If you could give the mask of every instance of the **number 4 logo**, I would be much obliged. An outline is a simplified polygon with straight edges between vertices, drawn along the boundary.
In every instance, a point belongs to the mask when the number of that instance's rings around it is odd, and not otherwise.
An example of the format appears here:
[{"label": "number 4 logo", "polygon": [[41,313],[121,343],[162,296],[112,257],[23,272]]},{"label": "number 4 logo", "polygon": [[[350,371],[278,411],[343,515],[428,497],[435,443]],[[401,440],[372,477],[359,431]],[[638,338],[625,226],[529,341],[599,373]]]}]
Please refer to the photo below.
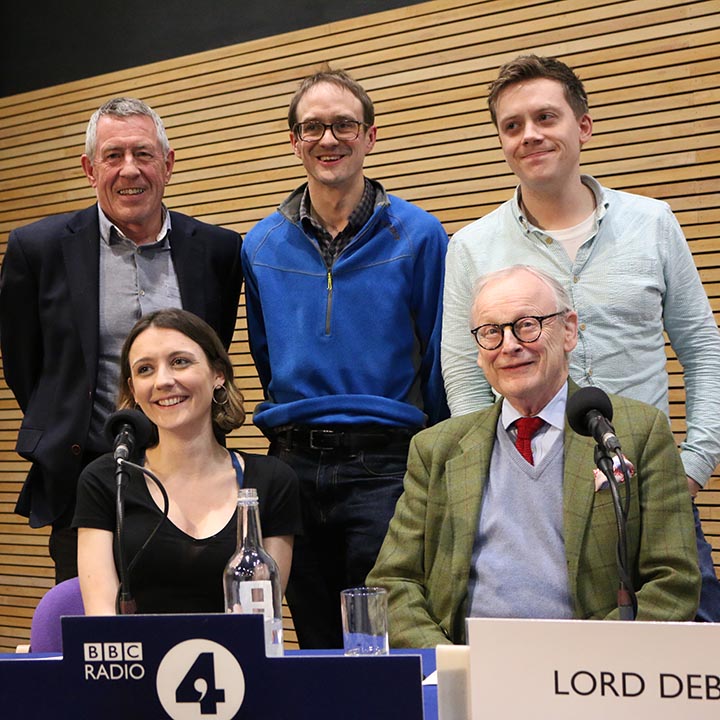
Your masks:
[{"label": "number 4 logo", "polygon": [[218,689],[215,684],[214,655],[210,652],[201,652],[176,690],[175,697],[177,703],[199,703],[201,715],[217,715],[217,704],[225,701],[225,693],[223,689]]},{"label": "number 4 logo", "polygon": [[245,684],[243,672],[235,657],[222,645],[208,640],[192,639],[178,644],[166,653],[158,668],[156,684],[159,699],[164,709],[173,720],[231,720],[241,707],[244,698]]}]

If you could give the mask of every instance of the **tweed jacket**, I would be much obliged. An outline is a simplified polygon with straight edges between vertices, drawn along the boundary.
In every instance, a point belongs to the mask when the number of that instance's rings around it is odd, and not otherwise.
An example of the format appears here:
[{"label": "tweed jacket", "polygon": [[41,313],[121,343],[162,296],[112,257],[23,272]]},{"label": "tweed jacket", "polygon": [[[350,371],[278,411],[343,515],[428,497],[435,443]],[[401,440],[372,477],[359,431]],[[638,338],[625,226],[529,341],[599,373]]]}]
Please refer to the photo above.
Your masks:
[{"label": "tweed jacket", "polygon": [[[366,582],[385,587],[389,590],[389,628],[391,644],[396,647],[431,647],[442,643],[465,643],[465,626],[471,558],[502,402],[498,402],[490,408],[447,420],[416,435],[411,444],[404,488],[378,559]],[[625,456],[635,465],[636,475],[631,479],[632,499],[628,515],[627,537],[629,564],[638,602],[638,620],[693,620],[698,604],[700,584],[691,502],[683,468],[666,416],[647,404],[613,395],[614,425]],[[593,477],[595,441],[575,434],[566,423],[564,434],[563,531],[570,591],[577,619],[617,619],[618,576],[616,561],[617,528],[610,490],[596,490]],[[570,395],[578,389],[570,380]]]}]

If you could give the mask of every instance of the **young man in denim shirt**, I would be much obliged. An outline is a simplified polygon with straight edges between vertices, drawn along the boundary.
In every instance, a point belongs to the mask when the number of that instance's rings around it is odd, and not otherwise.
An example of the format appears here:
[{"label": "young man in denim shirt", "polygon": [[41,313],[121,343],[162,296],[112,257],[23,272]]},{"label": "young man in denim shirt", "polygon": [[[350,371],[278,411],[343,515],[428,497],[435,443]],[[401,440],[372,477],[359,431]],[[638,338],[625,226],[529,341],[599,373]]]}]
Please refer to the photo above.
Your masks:
[{"label": "young man in denim shirt", "polygon": [[[447,258],[443,316],[442,365],[449,405],[453,416],[470,412],[493,402],[495,396],[476,363],[476,349],[468,323],[473,283],[478,276],[517,263],[531,264],[551,274],[567,289],[579,318],[578,344],[571,357],[570,376],[580,385],[597,385],[605,390],[647,402],[669,413],[665,344],[666,333],[684,371],[688,431],[680,449],[692,497],[707,483],[720,458],[720,334],[684,235],[669,206],[664,202],[603,187],[593,178],[580,172],[580,150],[591,137],[593,128],[584,87],[575,73],[560,60],[522,55],[504,66],[491,86],[488,101],[507,163],[521,181],[513,197],[490,214],[461,229],[451,240]],[[695,508],[697,535],[703,586],[698,620],[720,620],[720,585],[715,576],[709,544],[705,541]]]}]

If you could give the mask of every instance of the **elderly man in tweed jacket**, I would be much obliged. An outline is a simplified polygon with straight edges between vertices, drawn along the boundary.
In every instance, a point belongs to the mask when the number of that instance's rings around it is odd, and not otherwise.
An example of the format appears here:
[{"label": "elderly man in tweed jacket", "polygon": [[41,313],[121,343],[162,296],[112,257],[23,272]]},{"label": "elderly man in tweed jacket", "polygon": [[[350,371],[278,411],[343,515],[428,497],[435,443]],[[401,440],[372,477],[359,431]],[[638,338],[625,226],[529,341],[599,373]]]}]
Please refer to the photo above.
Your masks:
[{"label": "elderly man in tweed jacket", "polygon": [[[379,557],[366,582],[388,588],[390,640],[393,646],[425,647],[465,641],[465,618],[471,616],[618,619],[617,526],[610,491],[595,468],[594,440],[573,433],[564,420],[567,398],[579,389],[568,377],[568,355],[577,344],[577,318],[562,287],[543,272],[523,265],[486,275],[478,284],[472,308],[473,331],[480,346],[478,361],[501,400],[490,408],[446,421],[418,434],[412,441],[403,491]],[[692,620],[697,609],[700,585],[691,508],[682,465],[666,416],[647,404],[611,395],[616,432],[631,470],[627,538],[629,572],[637,598],[637,620]],[[524,417],[540,417],[544,422],[530,442],[532,454],[521,456],[516,448],[517,420]]]}]

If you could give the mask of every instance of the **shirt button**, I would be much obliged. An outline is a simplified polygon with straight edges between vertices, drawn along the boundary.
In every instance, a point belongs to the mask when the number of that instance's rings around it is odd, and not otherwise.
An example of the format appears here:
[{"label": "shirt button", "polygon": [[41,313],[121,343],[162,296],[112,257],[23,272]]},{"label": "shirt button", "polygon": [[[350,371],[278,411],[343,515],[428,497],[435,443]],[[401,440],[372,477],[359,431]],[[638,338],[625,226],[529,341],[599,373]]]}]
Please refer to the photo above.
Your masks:
[{"label": "shirt button", "polygon": [[545,237],[545,241],[547,245],[551,245],[553,243],[553,239],[550,237]]},{"label": "shirt button", "polygon": [[77,456],[81,454],[82,450],[80,445],[78,444],[73,444],[71,447],[71,451],[73,455]]},{"label": "shirt button", "polygon": [[139,294],[141,295],[139,296],[143,296],[145,295],[145,291],[143,290],[141,290]]},{"label": "shirt button", "polygon": [[575,275],[574,277],[573,275],[573,281],[574,283],[578,283],[579,281],[579,277]]},{"label": "shirt button", "polygon": [[586,325],[585,323],[581,323],[579,327],[580,330],[584,331],[586,329]]},{"label": "shirt button", "polygon": [[593,373],[592,369],[588,369],[587,374],[588,377],[590,377],[594,374]]}]

